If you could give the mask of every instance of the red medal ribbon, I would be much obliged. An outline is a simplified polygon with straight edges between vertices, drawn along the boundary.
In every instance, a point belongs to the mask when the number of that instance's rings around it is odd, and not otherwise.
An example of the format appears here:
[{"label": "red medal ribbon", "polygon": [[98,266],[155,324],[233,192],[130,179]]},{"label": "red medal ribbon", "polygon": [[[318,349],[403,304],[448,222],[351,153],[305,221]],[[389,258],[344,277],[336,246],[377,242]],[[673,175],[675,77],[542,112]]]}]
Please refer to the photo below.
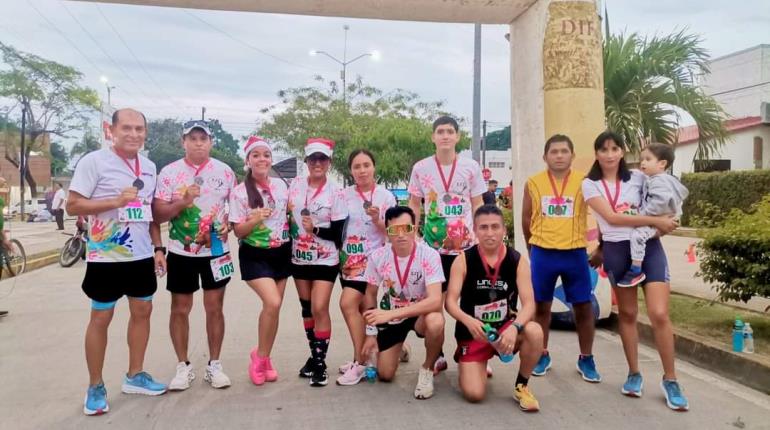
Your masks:
[{"label": "red medal ribbon", "polygon": [[455,155],[450,172],[449,178],[450,179],[446,180],[443,170],[442,166],[440,164],[437,156],[434,156],[434,160],[436,164],[445,192],[448,194],[452,181],[455,171],[457,163],[457,156]]},{"label": "red medal ribbon", "polygon": [[569,170],[563,180],[560,194],[559,192],[558,194],[554,177],[549,170],[548,175],[551,186],[556,199],[556,204],[563,204],[563,197],[568,181],[569,175],[570,177],[571,170]]},{"label": "red medal ribbon", "polygon": [[616,180],[615,193],[614,199],[610,192],[609,188],[607,184],[603,178],[601,181],[604,187],[606,193],[606,197],[611,206],[612,211],[616,213],[616,208],[617,202],[619,198],[620,192],[620,186],[621,182],[619,178]]},{"label": "red medal ribbon", "polygon": [[482,250],[479,247],[479,254],[483,263],[484,268],[486,275],[491,281],[491,287],[494,288],[499,277],[500,270],[501,264],[503,260],[506,253],[506,248],[502,243],[498,252],[498,257],[496,263],[492,272],[490,272],[489,267],[490,266]]},{"label": "red medal ribbon", "polygon": [[397,255],[395,254],[395,250],[393,250],[393,256],[397,273],[398,280],[400,284],[401,289],[402,293],[406,288],[407,291],[406,285],[408,278],[410,269],[413,263],[416,253],[417,244],[415,243],[412,250],[403,276],[401,271]]}]

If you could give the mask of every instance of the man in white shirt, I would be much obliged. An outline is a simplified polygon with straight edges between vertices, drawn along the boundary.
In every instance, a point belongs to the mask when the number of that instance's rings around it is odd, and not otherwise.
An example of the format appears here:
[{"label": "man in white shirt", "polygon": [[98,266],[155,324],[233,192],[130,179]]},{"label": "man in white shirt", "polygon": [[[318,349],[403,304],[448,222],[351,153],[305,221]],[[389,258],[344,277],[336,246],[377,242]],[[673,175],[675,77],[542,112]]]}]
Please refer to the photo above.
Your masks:
[{"label": "man in white shirt", "polygon": [[65,194],[62,184],[57,181],[54,186],[55,188],[55,193],[53,197],[52,204],[52,212],[55,217],[57,225],[57,230],[64,230],[63,220],[64,216],[64,206],[66,201]]}]

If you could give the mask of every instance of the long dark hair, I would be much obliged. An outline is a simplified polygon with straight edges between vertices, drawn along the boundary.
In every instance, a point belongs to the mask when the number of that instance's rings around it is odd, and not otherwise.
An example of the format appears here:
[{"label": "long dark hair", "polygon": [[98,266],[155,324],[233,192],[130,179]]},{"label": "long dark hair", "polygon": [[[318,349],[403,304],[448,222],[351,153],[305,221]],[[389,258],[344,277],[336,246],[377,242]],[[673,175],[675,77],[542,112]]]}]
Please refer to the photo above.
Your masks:
[{"label": "long dark hair", "polygon": [[355,157],[361,154],[364,154],[370,158],[374,167],[376,167],[376,161],[374,156],[369,150],[362,148],[357,148],[359,149],[354,149],[350,154],[348,158],[348,168],[351,169],[352,167],[352,163]]},{"label": "long dark hair", "polygon": [[[622,137],[616,133],[609,130],[606,130],[598,135],[594,143],[594,151],[597,152],[604,147],[604,145],[607,140],[611,140],[625,152],[627,149]],[[626,163],[624,158],[622,158],[619,163],[618,170],[618,176],[622,182],[630,181],[631,173]],[[604,177],[598,161],[596,159],[587,175],[587,178],[596,181],[600,180]]]},{"label": "long dark hair", "polygon": [[256,188],[256,181],[253,177],[251,168],[248,168],[244,179],[244,183],[247,194],[249,207],[252,209],[260,208],[264,207],[264,201],[260,191]]}]

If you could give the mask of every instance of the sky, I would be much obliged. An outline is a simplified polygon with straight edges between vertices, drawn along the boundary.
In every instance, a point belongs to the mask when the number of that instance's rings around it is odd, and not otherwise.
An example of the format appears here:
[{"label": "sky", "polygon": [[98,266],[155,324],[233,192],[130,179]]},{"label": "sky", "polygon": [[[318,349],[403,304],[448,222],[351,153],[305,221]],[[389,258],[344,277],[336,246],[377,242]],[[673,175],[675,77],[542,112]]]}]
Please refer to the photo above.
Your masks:
[{"label": "sky", "polygon": [[[106,88],[99,78],[107,76],[113,106],[138,108],[150,118],[175,118],[182,120],[201,117],[201,106],[206,106],[206,117],[220,119],[226,130],[239,137],[251,132],[264,117],[258,110],[280,102],[276,94],[282,89],[313,84],[315,74],[328,79],[339,79],[340,66],[326,57],[308,55],[311,50],[324,50],[341,59],[344,37],[343,25],[348,25],[348,58],[376,50],[380,55],[379,62],[366,57],[348,66],[348,79],[361,75],[366,83],[387,91],[400,88],[415,92],[425,101],[443,101],[447,110],[465,119],[469,129],[472,116],[473,53],[473,25],[373,20],[182,9],[74,2],[59,0],[4,0],[0,24],[0,40],[14,47],[79,69],[84,75],[82,83],[96,89],[106,99]],[[701,35],[704,47],[715,57],[770,42],[770,0],[746,0],[738,2],[699,0],[607,0],[611,32],[635,32],[645,35],[666,34],[682,28]],[[482,33],[481,119],[489,121],[490,132],[510,123],[510,51],[505,36],[510,27],[502,25],[483,25]]]}]

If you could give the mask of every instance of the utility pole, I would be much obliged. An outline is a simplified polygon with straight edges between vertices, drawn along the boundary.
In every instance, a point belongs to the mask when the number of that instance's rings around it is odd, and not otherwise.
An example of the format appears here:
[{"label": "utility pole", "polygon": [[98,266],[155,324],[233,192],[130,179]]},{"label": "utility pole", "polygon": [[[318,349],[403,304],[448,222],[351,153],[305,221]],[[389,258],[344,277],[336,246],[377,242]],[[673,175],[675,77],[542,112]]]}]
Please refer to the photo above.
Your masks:
[{"label": "utility pole", "polygon": [[26,106],[22,106],[22,114],[21,133],[19,162],[20,180],[20,212],[22,221],[24,220],[25,206],[25,175],[26,171],[25,152],[26,117],[26,113],[27,109]]},{"label": "utility pole", "polygon": [[487,132],[487,120],[482,121],[482,137],[481,141],[482,155],[482,168],[486,168],[486,152],[487,144],[486,140]]},{"label": "utility pole", "polygon": [[348,65],[364,57],[370,57],[375,61],[379,59],[379,51],[374,51],[362,54],[350,60],[347,60],[347,33],[350,27],[344,24],[343,29],[345,31],[343,57],[341,61],[332,55],[324,51],[314,50],[309,51],[311,56],[319,55],[323,55],[341,65],[340,76],[342,82],[343,96],[343,102],[346,106],[346,69]]},{"label": "utility pole", "polygon": [[481,52],[481,24],[474,24],[474,57],[473,88],[473,113],[472,136],[472,156],[475,161],[479,163],[480,141],[480,96]]},{"label": "utility pole", "polygon": [[204,121],[205,121],[205,114],[206,110],[205,106],[201,108],[201,120]]}]

